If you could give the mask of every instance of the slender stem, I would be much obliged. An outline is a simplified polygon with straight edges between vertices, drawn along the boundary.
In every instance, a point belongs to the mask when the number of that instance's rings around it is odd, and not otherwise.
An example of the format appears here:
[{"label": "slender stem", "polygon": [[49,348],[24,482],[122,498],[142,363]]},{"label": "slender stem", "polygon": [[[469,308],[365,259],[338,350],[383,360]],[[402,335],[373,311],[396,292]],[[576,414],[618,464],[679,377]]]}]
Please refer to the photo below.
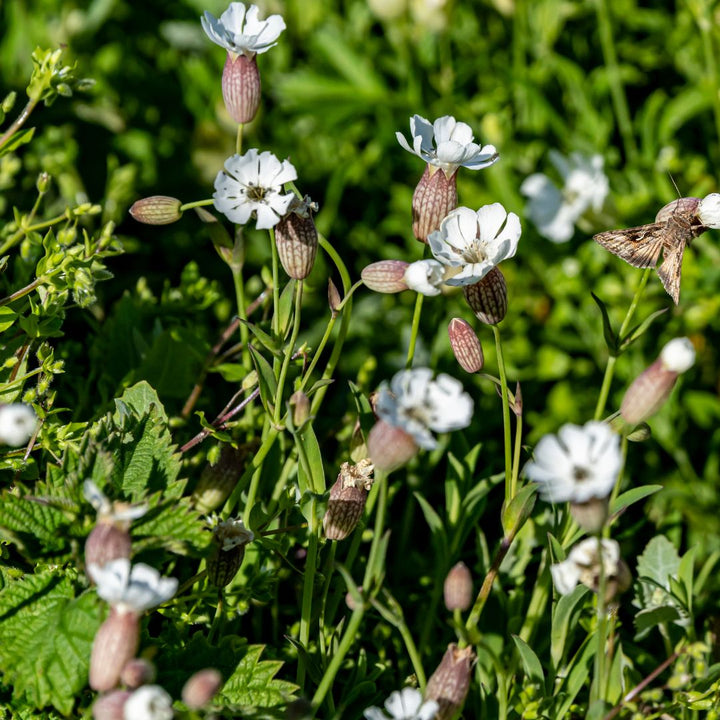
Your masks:
[{"label": "slender stem", "polygon": [[31,98],[27,103],[19,115],[0,138],[0,147],[1,149],[4,145],[13,134],[22,127],[38,103],[38,98]]},{"label": "slender stem", "polygon": [[236,154],[242,154],[243,136],[244,124],[240,123],[237,128],[236,137]]},{"label": "slender stem", "polygon": [[274,416],[274,421],[277,426],[283,413],[282,397],[290,360],[293,354],[300,327],[302,301],[304,282],[295,280],[295,304],[292,334],[288,344],[285,349],[285,353],[279,376],[275,401]]},{"label": "slender stem", "polygon": [[545,572],[547,565],[549,551],[546,547],[542,552],[541,560],[531,597],[519,635],[526,643],[530,644],[537,630],[538,622],[545,616],[545,607],[549,598],[550,582],[550,574]]},{"label": "slender stem", "polygon": [[323,657],[327,651],[326,640],[325,642],[327,625],[326,618],[326,612],[330,587],[333,575],[337,542],[329,542],[329,551],[326,555],[326,559],[323,572],[324,580],[319,621],[320,632],[319,635],[319,645]]},{"label": "slender stem", "polygon": [[[314,497],[310,502],[311,520],[311,526],[309,530],[309,538],[303,585],[302,603],[299,634],[299,642],[303,649],[307,652],[309,648],[310,629],[312,617],[312,609],[318,550],[318,530],[316,526],[316,501]],[[305,654],[301,651],[298,656],[297,683],[300,687],[304,686],[306,673]]]},{"label": "slender stem", "polygon": [[279,310],[280,303],[279,274],[279,257],[276,244],[274,228],[270,228],[269,232],[270,236],[272,269],[273,314],[271,323],[273,331],[277,334],[279,330],[280,315]]},{"label": "slender stem", "polygon": [[182,204],[180,207],[180,212],[182,213],[188,210],[193,209],[197,207],[201,207],[213,205],[214,201],[213,197],[208,199],[205,199]]},{"label": "slender stem", "polygon": [[50,275],[41,275],[32,282],[23,288],[20,289],[5,298],[0,299],[0,306],[6,305],[18,299],[27,295],[44,282],[49,279]]},{"label": "slender stem", "polygon": [[472,609],[465,625],[466,630],[469,636],[474,635],[477,630],[477,626],[485,604],[488,598],[501,564],[511,545],[513,537],[505,537],[502,541],[491,566],[487,573]]},{"label": "slender stem", "polygon": [[597,548],[599,567],[599,575],[597,595],[597,625],[596,629],[597,639],[597,649],[594,660],[594,681],[591,687],[591,699],[605,700],[607,683],[605,676],[605,667],[607,636],[607,622],[606,601],[607,577],[604,560],[602,543],[602,539],[599,535],[596,539],[598,544]]},{"label": "slender stem", "polygon": [[372,542],[368,557],[363,583],[363,589],[368,590],[374,578],[374,567],[382,538],[388,502],[388,482],[385,474],[377,471],[374,485],[378,485],[377,506],[374,525]]},{"label": "slender stem", "polygon": [[523,417],[521,412],[516,415],[516,427],[514,451],[512,467],[511,488],[511,497],[514,497],[517,493],[517,489],[520,465],[520,457],[522,446],[523,422]]},{"label": "slender stem", "polygon": [[595,0],[598,22],[598,28],[603,56],[607,72],[613,105],[628,162],[632,163],[635,159],[637,154],[637,147],[633,132],[632,124],[624,88],[620,72],[614,43],[612,26],[606,0]]},{"label": "slender stem", "polygon": [[505,367],[499,330],[496,325],[491,325],[495,340],[498,366],[501,384],[502,408],[504,436],[505,472],[505,504],[508,505],[513,496],[514,489],[512,479],[512,446],[511,437],[510,414],[507,381]]},{"label": "slender stem", "polygon": [[717,91],[718,83],[718,73],[713,41],[714,23],[708,12],[709,8],[708,3],[703,3],[699,7],[691,2],[690,7],[697,10],[696,21],[701,33],[703,48],[707,86],[713,101],[713,106],[717,137],[718,142],[720,142],[720,97]]},{"label": "slender stem", "polygon": [[412,367],[418,334],[424,296],[420,293],[417,293],[411,329],[411,335],[407,353],[406,366],[406,370]]},{"label": "slender stem", "polygon": [[224,621],[224,604],[223,589],[218,589],[218,598],[215,615],[208,635],[208,643],[212,645]]}]

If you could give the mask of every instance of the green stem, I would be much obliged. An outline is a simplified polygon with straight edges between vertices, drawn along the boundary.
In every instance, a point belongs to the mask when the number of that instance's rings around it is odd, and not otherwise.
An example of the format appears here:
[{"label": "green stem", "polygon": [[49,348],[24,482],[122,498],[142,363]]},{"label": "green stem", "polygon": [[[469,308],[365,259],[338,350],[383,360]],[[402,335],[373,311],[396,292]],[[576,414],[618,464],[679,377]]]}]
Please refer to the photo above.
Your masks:
[{"label": "green stem", "polygon": [[627,163],[632,163],[637,155],[637,147],[633,132],[632,124],[624,88],[620,72],[614,43],[612,26],[606,0],[595,0],[598,22],[598,28],[604,61],[606,67],[613,105],[624,147]]},{"label": "green stem", "polygon": [[511,488],[511,497],[515,497],[517,490],[520,466],[520,457],[522,446],[523,422],[522,412],[516,415],[516,427],[514,451],[512,467]]},{"label": "green stem", "polygon": [[547,565],[549,551],[546,547],[542,553],[541,560],[531,597],[519,635],[526,643],[531,644],[533,638],[537,630],[539,623],[545,618],[545,608],[549,599],[550,581],[550,574],[545,572]]},{"label": "green stem", "polygon": [[208,636],[208,644],[212,645],[224,621],[224,598],[222,589],[219,589],[218,594],[218,600],[215,614]]},{"label": "green stem", "polygon": [[244,280],[242,270],[242,265],[239,266],[232,263],[231,268],[235,292],[238,317],[240,319],[239,330],[242,347],[242,356],[243,366],[249,373],[252,368],[252,362],[249,349],[249,330],[246,323],[247,317],[247,311],[245,299]]},{"label": "green stem", "polygon": [[378,485],[377,506],[371,546],[368,557],[363,583],[363,588],[368,591],[377,575],[374,571],[380,544],[382,538],[388,502],[388,484],[386,475],[377,470],[374,484]]},{"label": "green stem", "polygon": [[180,212],[182,213],[188,210],[198,207],[211,206],[214,202],[213,198],[207,199],[185,203],[180,206]]},{"label": "green stem", "polygon": [[20,129],[34,109],[38,102],[38,98],[31,98],[26,104],[24,108],[12,124],[0,137],[0,150],[13,134]]},{"label": "green stem", "polygon": [[607,584],[607,580],[603,555],[602,540],[599,535],[596,539],[598,544],[599,574],[597,597],[597,649],[594,660],[594,681],[591,687],[591,700],[605,701],[607,682],[605,676],[605,668],[607,633],[607,618],[605,597]]},{"label": "green stem", "polygon": [[420,293],[417,293],[412,323],[410,341],[408,349],[406,364],[406,370],[412,367],[418,334],[424,296]]},{"label": "green stem", "polygon": [[[309,538],[303,585],[302,604],[299,635],[299,642],[304,651],[309,652],[309,642],[312,617],[312,608],[317,560],[318,546],[318,534],[315,513],[316,500],[314,498],[310,501],[311,525],[309,529]],[[303,688],[306,674],[305,653],[299,652],[298,657],[297,684]]]},{"label": "green stem", "polygon": [[237,128],[236,137],[236,153],[239,155],[242,155],[243,135],[244,124],[240,123]]},{"label": "green stem", "polygon": [[[614,372],[614,368],[617,360],[617,355],[611,355],[608,359],[602,384],[595,410],[594,419],[600,420],[604,412]],[[630,323],[652,271],[652,268],[647,268],[644,272],[639,283],[625,317],[622,323],[617,337],[618,343],[622,346],[623,340]],[[622,353],[622,347],[618,349]]]},{"label": "green stem", "polygon": [[18,299],[27,295],[40,285],[51,277],[51,275],[41,275],[32,282],[23,288],[20,289],[5,298],[0,299],[0,306],[6,305]]},{"label": "green stem", "polygon": [[279,279],[279,257],[276,242],[274,228],[270,228],[269,232],[270,236],[272,268],[273,302],[273,314],[271,324],[273,330],[277,335],[279,332],[279,323],[280,319],[279,314],[280,298]]},{"label": "green stem", "polygon": [[[713,109],[718,143],[720,140],[720,96],[717,91],[718,85],[718,79],[717,62],[713,45],[713,34],[715,30],[712,18],[708,14],[708,5],[704,2],[696,15],[696,21],[701,33],[706,72],[706,80],[710,95],[713,100]],[[691,3],[691,8],[695,5]]]},{"label": "green stem", "polygon": [[304,285],[302,280],[300,281],[294,280],[295,284],[295,304],[292,333],[289,342],[286,347],[278,381],[275,400],[274,417],[274,423],[278,426],[283,412],[283,407],[282,400],[284,387],[290,362],[299,333],[300,325],[303,290]]},{"label": "green stem", "polygon": [[505,475],[505,503],[506,507],[512,499],[514,495],[512,468],[512,447],[510,418],[509,399],[506,374],[499,329],[496,325],[491,325],[495,340],[498,366],[501,384],[502,406],[504,437]]},{"label": "green stem", "polygon": [[320,630],[319,637],[319,642],[320,652],[324,657],[327,653],[327,647],[325,642],[327,625],[326,618],[326,612],[330,587],[333,575],[337,542],[330,542],[323,573],[324,581],[319,621]]}]

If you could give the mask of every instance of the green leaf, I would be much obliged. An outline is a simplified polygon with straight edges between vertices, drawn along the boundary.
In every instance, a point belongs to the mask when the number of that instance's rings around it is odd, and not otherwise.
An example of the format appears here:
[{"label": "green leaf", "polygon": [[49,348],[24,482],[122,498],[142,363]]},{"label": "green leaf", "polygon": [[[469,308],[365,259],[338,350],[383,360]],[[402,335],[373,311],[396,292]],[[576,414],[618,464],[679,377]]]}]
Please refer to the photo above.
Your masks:
[{"label": "green leaf", "polygon": [[570,708],[578,694],[585,684],[589,676],[591,663],[594,658],[597,646],[597,634],[592,634],[586,638],[583,644],[570,662],[565,682],[556,690],[561,701],[552,714],[554,718],[566,718]]},{"label": "green leaf", "polygon": [[448,544],[446,535],[446,531],[441,517],[428,501],[418,491],[413,494],[419,503],[424,516],[434,540],[439,544],[439,548],[442,558],[447,558],[447,548]]},{"label": "green leaf", "polygon": [[612,328],[607,309],[603,301],[597,296],[591,292],[592,297],[600,309],[602,315],[603,325],[603,332],[606,345],[611,356],[616,356],[618,353],[618,340],[616,335]]},{"label": "green leaf", "polygon": [[[299,452],[304,452],[310,467],[306,470],[303,462],[298,462],[298,479],[301,492],[308,490],[318,493],[323,493],[326,489],[324,468],[323,467],[321,450],[311,423],[306,423],[303,427],[295,436]],[[310,474],[308,478],[308,469]]]},{"label": "green leaf", "polygon": [[637,568],[638,575],[647,577],[653,580],[659,585],[669,590],[669,576],[677,576],[680,565],[680,558],[674,545],[664,536],[657,536],[651,539],[638,559]]},{"label": "green leaf", "polygon": [[656,319],[666,312],[667,312],[668,308],[664,308],[654,312],[639,324],[629,331],[624,337],[620,339],[619,346],[621,351],[623,351],[634,341],[645,333],[655,319]]},{"label": "green leaf", "polygon": [[[206,523],[201,516],[192,506],[190,498],[185,497],[161,503],[152,508],[142,517],[134,521],[131,527],[135,553],[150,548],[163,547],[175,553],[186,555],[191,548],[197,556],[210,544],[211,536]],[[150,505],[154,503],[151,498]]]},{"label": "green leaf", "polygon": [[290,328],[292,314],[294,303],[294,291],[297,281],[291,280],[284,287],[280,295],[278,311],[278,333],[281,338],[285,338]]},{"label": "green leaf", "polygon": [[681,559],[677,574],[678,580],[684,590],[685,604],[690,613],[692,609],[694,574],[694,563],[697,546],[693,546],[685,553]]},{"label": "green leaf", "polygon": [[14,151],[21,146],[28,143],[32,140],[36,128],[28,128],[19,131],[13,134],[0,149],[0,157],[10,152]]},{"label": "green leaf", "polygon": [[570,622],[573,614],[589,591],[587,587],[583,585],[578,585],[573,591],[566,595],[562,595],[555,606],[552,618],[551,635],[551,655],[554,668],[559,667],[561,661],[565,654],[565,647],[570,626]]},{"label": "green leaf", "polygon": [[10,308],[6,306],[2,306],[0,309],[0,332],[4,332],[12,326],[17,318],[17,314]]},{"label": "green leaf", "polygon": [[647,485],[639,487],[633,488],[623,493],[616,498],[611,505],[609,511],[611,516],[621,513],[631,505],[661,490],[664,487],[661,485]]},{"label": "green leaf", "polygon": [[284,705],[293,699],[298,689],[297,685],[287,681],[276,679],[275,676],[283,665],[282,661],[260,660],[265,645],[250,645],[233,673],[228,679],[220,691],[218,697],[228,703],[236,705],[257,708],[270,708]]},{"label": "green leaf", "polygon": [[76,697],[86,685],[92,642],[100,623],[97,595],[88,591],[76,599],[70,578],[60,576],[54,571],[44,571],[9,583],[0,593],[0,666],[13,686],[13,697],[23,697],[37,709],[51,705],[67,716],[72,712]]},{"label": "green leaf", "polygon": [[275,395],[277,388],[277,382],[270,363],[260,354],[258,350],[251,345],[249,345],[250,352],[256,369],[262,403],[268,414],[272,414],[272,410],[274,403]]},{"label": "green leaf", "polygon": [[676,607],[669,605],[664,605],[642,610],[636,614],[634,621],[636,632],[635,639],[640,640],[653,628],[664,623],[673,622],[681,619],[681,615],[679,611]]},{"label": "green leaf", "polygon": [[60,529],[68,526],[71,522],[63,511],[42,501],[18,497],[8,491],[4,491],[0,497],[0,536],[10,542],[14,542],[23,547],[37,548],[38,543],[41,543],[45,552],[57,551],[67,543],[68,539]]},{"label": "green leaf", "polygon": [[513,634],[512,637],[520,654],[526,676],[532,681],[544,685],[544,674],[540,660],[535,653],[525,641],[518,636]]},{"label": "green leaf", "polygon": [[258,341],[262,347],[272,354],[278,357],[281,357],[281,345],[277,339],[264,331],[257,325],[253,323],[245,321],[244,323],[248,329]]}]

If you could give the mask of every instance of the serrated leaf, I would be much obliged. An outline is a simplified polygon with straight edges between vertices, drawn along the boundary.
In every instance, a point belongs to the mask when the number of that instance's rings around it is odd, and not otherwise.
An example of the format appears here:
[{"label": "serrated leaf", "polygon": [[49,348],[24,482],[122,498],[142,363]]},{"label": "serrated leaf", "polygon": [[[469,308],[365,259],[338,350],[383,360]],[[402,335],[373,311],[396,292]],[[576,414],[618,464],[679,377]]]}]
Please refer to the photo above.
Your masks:
[{"label": "serrated leaf", "polygon": [[190,547],[199,555],[210,542],[211,536],[206,523],[201,516],[191,505],[191,498],[185,497],[163,503],[151,509],[142,517],[134,522],[132,526],[133,541],[139,538],[148,538],[144,541],[140,540],[135,548],[136,552],[151,547],[164,547],[176,553],[187,554]]},{"label": "serrated leaf", "polygon": [[259,660],[265,648],[265,645],[250,645],[233,673],[225,683],[219,693],[221,699],[231,704],[256,708],[270,708],[283,705],[294,698],[299,686],[287,681],[276,679],[275,676],[283,665],[282,661],[266,660]]},{"label": "serrated leaf", "polygon": [[661,586],[669,590],[669,577],[677,575],[680,564],[680,558],[674,545],[664,536],[657,536],[651,539],[638,559],[637,568],[638,575],[647,577],[653,580]]},{"label": "serrated leaf", "polygon": [[14,697],[23,697],[37,709],[51,705],[67,716],[71,713],[76,697],[86,685],[92,641],[100,624],[99,600],[94,592],[87,592],[75,599],[73,586],[68,577],[61,577],[52,570],[11,582],[0,593],[0,666],[12,683]]},{"label": "serrated leaf", "polygon": [[603,301],[591,291],[591,296],[598,306],[602,314],[603,328],[603,332],[606,345],[611,356],[616,356],[618,353],[618,341],[615,332],[613,331],[607,309]]},{"label": "serrated leaf", "polygon": [[533,682],[544,684],[544,674],[540,660],[535,653],[525,641],[518,636],[513,634],[512,637],[519,652],[525,672],[526,676]]},{"label": "serrated leaf", "polygon": [[6,491],[0,495],[0,535],[10,542],[18,541],[25,545],[35,545],[42,542],[45,551],[54,551],[60,549],[68,540],[59,529],[71,523],[63,511],[42,502],[35,501],[19,497]]}]

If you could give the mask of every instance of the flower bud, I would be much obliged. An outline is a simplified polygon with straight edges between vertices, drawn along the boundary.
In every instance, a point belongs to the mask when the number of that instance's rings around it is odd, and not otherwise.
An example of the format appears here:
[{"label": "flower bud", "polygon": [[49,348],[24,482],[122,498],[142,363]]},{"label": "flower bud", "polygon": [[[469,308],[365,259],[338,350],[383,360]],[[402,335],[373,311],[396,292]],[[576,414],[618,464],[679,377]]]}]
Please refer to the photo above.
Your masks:
[{"label": "flower bud", "polygon": [[336,286],[330,278],[328,281],[328,303],[333,317],[336,317],[339,311],[342,300],[339,292]]},{"label": "flower bud", "polygon": [[694,364],[695,350],[688,338],[677,338],[666,344],[657,360],[635,379],[626,392],[621,405],[620,414],[629,425],[637,425],[656,413],[667,399],[680,373],[684,372]]},{"label": "flower bud", "polygon": [[256,57],[249,58],[243,54],[237,55],[228,51],[222,77],[222,92],[226,108],[232,119],[239,124],[249,123],[255,116],[259,107],[261,83]]},{"label": "flower bud", "polygon": [[48,189],[50,183],[51,177],[48,173],[43,171],[38,176],[36,183],[36,187],[39,193],[46,193]]},{"label": "flower bud", "polygon": [[501,272],[497,267],[493,267],[488,274],[477,283],[463,287],[464,296],[469,306],[480,321],[489,325],[496,325],[503,320],[507,311],[507,292],[505,280]]},{"label": "flower bud", "polygon": [[131,207],[129,212],[134,219],[139,222],[151,225],[164,225],[174,223],[182,217],[181,207],[182,203],[179,199],[167,196],[158,195],[144,198],[135,202]]},{"label": "flower bud", "polygon": [[392,472],[405,464],[416,455],[419,449],[413,437],[398,427],[393,426],[382,420],[378,420],[369,432],[367,440],[368,453],[375,469],[388,473]]},{"label": "flower bud", "polygon": [[126,701],[131,693],[124,690],[116,690],[99,696],[93,705],[92,712],[94,720],[124,720],[124,708]]},{"label": "flower bud", "polygon": [[101,566],[112,560],[120,558],[129,558],[131,554],[131,538],[126,525],[113,522],[109,516],[100,519],[88,536],[85,545],[85,562],[86,566],[93,564]]},{"label": "flower bud", "polygon": [[700,223],[707,228],[720,229],[720,194],[716,193],[711,193],[698,202],[697,216]]},{"label": "flower bud", "polygon": [[480,341],[471,326],[465,320],[458,318],[453,318],[448,327],[448,333],[451,346],[456,359],[462,368],[469,373],[475,373],[480,371],[484,364],[484,357],[482,347]]},{"label": "flower bud", "polygon": [[218,588],[225,587],[233,580],[244,558],[245,546],[254,539],[254,534],[245,528],[241,519],[231,519],[217,523],[213,533],[214,549],[206,561],[207,575],[210,582]]},{"label": "flower bud", "polygon": [[295,428],[300,428],[308,420],[310,413],[310,402],[308,396],[303,392],[299,390],[294,393],[289,399],[289,404],[292,409],[292,421]]},{"label": "flower bud", "polygon": [[591,498],[587,501],[582,503],[574,502],[570,502],[570,511],[573,518],[578,525],[586,532],[594,535],[599,533],[602,529],[607,521],[609,510],[609,497]]},{"label": "flower bud", "polygon": [[361,272],[361,278],[365,285],[371,290],[382,293],[397,293],[409,289],[404,279],[404,275],[406,268],[410,265],[407,262],[398,260],[384,260],[367,265]]},{"label": "flower bud", "polygon": [[659,210],[656,215],[655,222],[658,223],[666,222],[674,215],[683,214],[694,216],[697,214],[700,202],[700,198],[691,197],[675,199],[668,203]]},{"label": "flower bud", "polygon": [[110,614],[97,631],[92,646],[89,675],[89,684],[92,689],[102,692],[109,691],[117,686],[122,671],[127,662],[135,656],[139,645],[139,616],[133,612],[121,612],[112,606]]},{"label": "flower bud", "polygon": [[445,606],[451,612],[456,610],[465,611],[470,607],[472,600],[472,578],[468,568],[463,562],[459,562],[453,566],[447,575],[445,580],[443,589]]},{"label": "flower bud", "polygon": [[428,234],[439,229],[441,222],[449,212],[457,207],[456,171],[449,176],[435,166],[427,165],[423,174],[415,189],[412,200],[413,230],[415,236],[420,242],[427,243]]},{"label": "flower bud", "polygon": [[200,709],[209,703],[218,691],[222,684],[222,676],[218,670],[211,668],[207,668],[193,674],[184,685],[181,696],[183,701],[188,708],[192,710]]},{"label": "flower bud", "polygon": [[192,494],[192,499],[196,509],[202,513],[209,513],[222,505],[235,487],[243,471],[249,457],[257,448],[257,442],[250,442],[242,445],[237,449],[228,444],[222,446],[219,459],[214,465],[207,464],[203,470],[197,485]]},{"label": "flower bud", "polygon": [[440,664],[428,681],[425,693],[425,700],[434,700],[440,706],[434,720],[450,720],[456,716],[463,706],[470,686],[471,666],[475,657],[471,646],[460,649],[456,644],[450,644],[447,649]]},{"label": "flower bud", "polygon": [[318,234],[312,216],[310,207],[306,208],[301,206],[301,209],[291,212],[278,223],[275,228],[276,244],[279,258],[283,268],[290,277],[297,280],[305,279],[310,273],[314,264],[318,246]]},{"label": "flower bud", "polygon": [[121,682],[127,687],[132,690],[144,685],[154,682],[156,675],[156,670],[154,665],[149,661],[143,658],[134,658],[126,663],[121,673]]},{"label": "flower bud", "polygon": [[371,476],[374,468],[370,460],[363,459],[356,465],[352,466],[347,462],[342,465],[336,481],[330,491],[327,509],[323,519],[323,526],[326,537],[331,540],[342,540],[348,537],[355,528],[361,517],[364,510],[369,490],[373,482]]}]

